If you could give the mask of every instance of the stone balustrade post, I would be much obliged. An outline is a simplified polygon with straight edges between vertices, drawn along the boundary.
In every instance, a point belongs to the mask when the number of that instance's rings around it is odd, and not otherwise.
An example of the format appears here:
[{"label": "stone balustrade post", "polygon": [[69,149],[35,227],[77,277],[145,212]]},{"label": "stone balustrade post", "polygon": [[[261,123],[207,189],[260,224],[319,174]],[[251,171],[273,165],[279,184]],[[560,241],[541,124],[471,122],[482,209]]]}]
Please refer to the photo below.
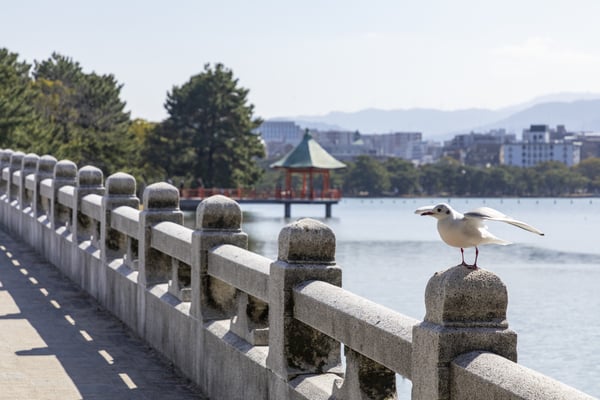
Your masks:
[{"label": "stone balustrade post", "polygon": [[171,260],[167,256],[151,247],[152,226],[162,222],[173,222],[179,224],[183,224],[183,214],[179,207],[179,192],[177,188],[165,182],[148,185],[143,192],[143,209],[140,213],[139,220],[139,273],[138,282],[144,290],[148,287],[160,283],[164,283],[168,282],[171,276]]},{"label": "stone balustrade post", "polygon": [[269,391],[271,399],[291,398],[288,382],[301,375],[326,373],[327,372],[340,373],[341,346],[339,342],[302,323],[294,318],[293,289],[301,283],[312,280],[324,281],[341,287],[342,271],[335,261],[335,236],[332,230],[321,222],[309,218],[299,220],[284,227],[279,234],[278,243],[278,259],[271,264],[270,271],[269,300],[269,353],[267,359],[267,366],[273,373]]},{"label": "stone balustrade post", "polygon": [[[0,174],[5,168],[9,167],[10,163],[10,159],[13,152],[12,150],[8,149],[0,149]],[[5,193],[7,189],[6,185],[4,183],[0,189],[0,193]]]},{"label": "stone balustrade post", "polygon": [[29,213],[33,209],[33,205],[34,201],[33,197],[33,193],[28,193],[26,185],[27,176],[36,173],[38,162],[40,158],[37,154],[29,153],[24,156],[22,162],[21,173],[20,178],[19,193],[20,209],[24,211],[26,208],[30,208]]},{"label": "stone balustrade post", "polygon": [[493,352],[515,362],[517,357],[517,334],[509,329],[506,317],[508,299],[506,286],[494,273],[481,269],[472,270],[462,266],[458,266],[435,274],[428,282],[425,295],[426,314],[424,321],[413,328],[412,399],[419,400],[450,399],[450,362],[461,354],[477,350]]},{"label": "stone balustrade post", "polygon": [[33,213],[35,200],[34,195],[35,190],[31,186],[27,189],[28,176],[35,182],[36,177],[37,165],[40,158],[37,154],[30,153],[24,156],[20,173],[18,176],[20,182],[18,190],[19,192],[19,208],[21,212],[19,216],[16,229],[22,237],[26,238],[27,243],[32,244],[34,235],[34,228],[36,220],[34,212]]},{"label": "stone balustrade post", "polygon": [[128,174],[122,172],[118,172],[109,176],[106,181],[106,190],[102,200],[102,218],[100,226],[101,231],[100,236],[100,241],[102,265],[107,265],[113,258],[125,256],[131,258],[133,254],[125,254],[131,247],[127,242],[127,237],[111,227],[111,212],[115,209],[121,206],[128,206],[139,210],[140,201],[136,194],[136,181],[134,177]]},{"label": "stone balustrade post", "polygon": [[[8,202],[7,207],[8,217],[8,225],[9,231],[20,234],[19,227],[21,220],[21,205],[22,199],[20,198],[21,190],[21,170],[25,154],[21,152],[12,153],[8,170],[7,198]],[[12,207],[14,209],[9,212]],[[20,212],[14,212],[18,210]]]},{"label": "stone balustrade post", "polygon": [[146,291],[152,286],[159,284],[167,283],[171,277],[172,259],[159,251],[151,248],[152,227],[161,222],[171,222],[179,224],[183,224],[183,214],[179,207],[179,192],[177,188],[165,182],[158,182],[145,187],[143,194],[143,209],[139,215],[138,252],[138,306],[137,331],[143,338],[146,334]]},{"label": "stone balustrade post", "polygon": [[334,398],[348,400],[368,400],[372,399],[381,400],[397,400],[396,375],[393,371],[364,356],[358,352],[346,346],[344,348],[346,367],[344,377],[343,386],[334,388]]},{"label": "stone balustrade post", "polygon": [[54,168],[57,162],[56,158],[49,155],[44,155],[39,158],[36,167],[35,173],[33,174],[34,182],[31,205],[31,213],[33,221],[29,242],[31,246],[35,248],[40,254],[46,254],[46,250],[48,242],[46,232],[50,226],[51,212],[51,199],[43,197],[41,193],[41,182],[48,179],[52,180],[54,173]]},{"label": "stone balustrade post", "polygon": [[192,236],[192,265],[191,278],[192,294],[190,315],[201,322],[211,320],[228,318],[236,313],[237,302],[236,298],[237,290],[223,282],[208,275],[208,254],[209,250],[219,245],[228,244],[247,249],[248,245],[248,236],[241,231],[242,214],[239,204],[233,200],[221,195],[215,195],[204,200],[198,205],[196,213],[196,229]]},{"label": "stone balustrade post", "polygon": [[9,191],[9,186],[8,174],[10,163],[10,161],[13,151],[9,149],[5,149],[0,151],[0,209],[1,213],[0,217],[3,225],[6,226],[8,225],[8,214],[7,210],[9,206],[10,201],[8,197]]},{"label": "stone balustrade post", "polygon": [[92,194],[103,196],[105,191],[103,184],[103,173],[99,168],[92,166],[84,166],[77,172],[77,183],[74,189],[74,193],[75,201],[73,206],[72,227],[73,241],[76,243],[89,238],[96,247],[99,247],[100,231],[100,227],[89,218],[81,212],[82,199],[87,195]]},{"label": "stone balustrade post", "polygon": [[[4,169],[5,168],[9,167],[10,163],[10,159],[13,152],[12,150],[8,149],[0,149],[0,175]],[[0,194],[2,194],[6,193],[7,189],[6,184],[2,184],[4,185],[0,185]]]},{"label": "stone balustrade post", "polygon": [[12,153],[10,159],[10,163],[8,167],[8,178],[7,191],[8,203],[15,207],[19,205],[19,201],[18,198],[19,194],[19,190],[14,180],[13,173],[21,169],[23,160],[25,154],[21,152],[17,151]]},{"label": "stone balustrade post", "polygon": [[53,182],[53,195],[50,201],[50,221],[52,230],[56,230],[59,226],[64,224],[68,225],[71,220],[71,211],[69,210],[58,202],[58,193],[61,187],[66,186],[75,186],[77,179],[77,168],[76,164],[68,160],[61,160],[56,163],[54,167]]},{"label": "stone balustrade post", "polygon": [[48,155],[43,155],[38,160],[34,177],[35,181],[35,185],[32,202],[32,209],[34,217],[36,218],[50,211],[50,205],[43,202],[40,193],[40,183],[45,179],[53,178],[54,168],[57,162],[55,157]]}]

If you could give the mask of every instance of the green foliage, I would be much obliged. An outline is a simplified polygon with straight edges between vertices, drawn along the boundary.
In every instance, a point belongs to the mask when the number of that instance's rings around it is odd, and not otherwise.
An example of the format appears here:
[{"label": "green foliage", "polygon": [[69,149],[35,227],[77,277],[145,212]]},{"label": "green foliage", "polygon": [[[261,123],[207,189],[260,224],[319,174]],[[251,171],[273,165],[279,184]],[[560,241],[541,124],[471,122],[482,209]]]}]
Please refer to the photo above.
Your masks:
[{"label": "green foliage", "polygon": [[390,180],[389,175],[381,162],[369,156],[359,156],[353,162],[348,165],[347,171],[344,177],[344,183],[343,187],[344,193],[352,195],[360,195],[381,196],[390,189]]},{"label": "green foliage", "polygon": [[107,174],[122,170],[128,172],[131,167],[131,160],[136,158],[135,141],[131,130],[129,113],[124,111],[125,103],[120,100],[121,86],[112,75],[99,75],[95,73],[85,73],[79,63],[54,52],[49,59],[35,63],[33,74],[38,95],[34,104],[44,123],[44,129],[30,137],[29,147],[39,154],[52,154],[60,159],[69,159],[81,166],[89,164],[99,167]]},{"label": "green foliage", "polygon": [[576,167],[570,168],[560,162],[545,162],[531,168],[521,168],[512,166],[480,167],[466,166],[451,158],[445,158],[433,164],[426,164],[416,168],[408,161],[392,158],[381,162],[367,156],[363,156],[348,164],[348,172],[341,177],[345,195],[355,195],[367,193],[372,196],[391,195],[464,196],[492,197],[497,196],[559,196],[597,193],[600,186],[600,159],[588,159]]},{"label": "green foliage", "polygon": [[6,48],[0,48],[0,147],[4,148],[13,147],[21,147],[25,135],[32,130],[36,122],[36,115],[32,106],[32,102],[35,94],[32,88],[32,83],[29,74],[31,66],[24,62],[18,61],[18,54],[9,52]]},{"label": "green foliage", "polygon": [[596,194],[600,192],[600,158],[588,158],[579,163],[575,169],[580,175],[587,179],[587,190],[592,193],[596,193]]},{"label": "green foliage", "polygon": [[383,163],[384,167],[389,175],[390,186],[392,193],[399,195],[406,195],[414,193],[417,189],[419,184],[418,177],[418,172],[412,162],[399,158],[389,158]]},{"label": "green foliage", "polygon": [[161,124],[151,122],[141,119],[134,119],[129,126],[129,134],[132,138],[135,150],[132,150],[129,162],[130,167],[128,172],[133,175],[138,183],[138,190],[142,191],[144,186],[156,182],[166,180],[166,174],[164,170],[156,160],[159,160],[160,152],[165,147],[160,143],[153,143],[151,140],[157,136],[155,133],[160,128]]},{"label": "green foliage", "polygon": [[165,143],[169,152],[178,156],[167,160],[164,164],[165,171],[171,175],[186,175],[207,187],[231,187],[251,185],[259,179],[263,170],[256,164],[256,159],[264,157],[264,148],[258,136],[252,133],[263,121],[253,118],[253,105],[247,105],[248,90],[238,86],[238,80],[233,77],[232,71],[219,64],[212,67],[207,63],[202,73],[191,77],[189,81],[180,87],[175,86],[167,96],[165,107],[169,113],[169,117],[153,140]]}]

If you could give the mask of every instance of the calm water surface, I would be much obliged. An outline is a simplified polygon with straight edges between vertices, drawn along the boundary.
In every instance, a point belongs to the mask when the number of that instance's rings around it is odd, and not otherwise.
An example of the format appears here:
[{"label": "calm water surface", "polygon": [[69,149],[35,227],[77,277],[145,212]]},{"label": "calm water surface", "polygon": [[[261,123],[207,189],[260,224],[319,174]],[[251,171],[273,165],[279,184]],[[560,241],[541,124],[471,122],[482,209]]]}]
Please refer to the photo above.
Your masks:
[{"label": "calm water surface", "polygon": [[[517,332],[519,363],[600,398],[600,199],[446,199],[345,199],[333,208],[333,218],[324,220],[324,206],[310,205],[293,205],[291,220],[283,219],[283,205],[263,205],[241,204],[244,215],[243,230],[249,234],[252,250],[270,258],[277,257],[277,235],[284,225],[300,217],[310,217],[322,220],[334,230],[337,240],[337,261],[343,270],[343,286],[350,291],[417,319],[424,318],[424,291],[427,282],[434,272],[446,269],[460,263],[460,251],[441,242],[437,233],[434,219],[414,214],[414,209],[424,205],[448,202],[456,209],[463,212],[482,206],[489,206],[533,225],[545,232],[546,236],[542,237],[502,223],[491,222],[487,225],[495,235],[515,243],[509,246],[488,245],[480,248],[479,266],[494,272],[507,284],[509,295],[508,323]],[[400,398],[408,398],[410,391],[410,381],[399,380]],[[474,249],[466,249],[467,262],[473,262]]]}]

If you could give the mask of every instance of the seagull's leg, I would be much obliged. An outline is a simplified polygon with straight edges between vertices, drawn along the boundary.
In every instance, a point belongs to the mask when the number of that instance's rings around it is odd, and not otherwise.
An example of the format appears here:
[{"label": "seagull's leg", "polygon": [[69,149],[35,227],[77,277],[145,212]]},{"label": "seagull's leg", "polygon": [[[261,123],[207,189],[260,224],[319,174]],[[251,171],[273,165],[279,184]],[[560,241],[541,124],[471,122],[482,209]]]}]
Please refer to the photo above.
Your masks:
[{"label": "seagull's leg", "polygon": [[465,262],[464,257],[464,249],[462,248],[460,248],[461,253],[462,261],[461,265],[467,267],[469,267],[469,265]]},{"label": "seagull's leg", "polygon": [[471,269],[476,269],[478,268],[477,263],[478,256],[479,252],[478,247],[475,247],[475,251],[476,256],[473,265],[467,267]]}]

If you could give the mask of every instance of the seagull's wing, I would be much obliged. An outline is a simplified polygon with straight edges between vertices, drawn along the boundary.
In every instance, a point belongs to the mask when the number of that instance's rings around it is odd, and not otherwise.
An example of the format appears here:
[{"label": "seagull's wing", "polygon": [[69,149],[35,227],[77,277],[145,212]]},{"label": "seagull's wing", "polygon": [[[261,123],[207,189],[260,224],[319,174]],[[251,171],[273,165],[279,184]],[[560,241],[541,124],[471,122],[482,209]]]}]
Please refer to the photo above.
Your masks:
[{"label": "seagull's wing", "polygon": [[464,214],[465,218],[469,219],[471,218],[498,221],[504,222],[536,234],[543,236],[545,234],[538,229],[524,222],[516,220],[498,211],[488,207],[481,207],[469,212]]}]

